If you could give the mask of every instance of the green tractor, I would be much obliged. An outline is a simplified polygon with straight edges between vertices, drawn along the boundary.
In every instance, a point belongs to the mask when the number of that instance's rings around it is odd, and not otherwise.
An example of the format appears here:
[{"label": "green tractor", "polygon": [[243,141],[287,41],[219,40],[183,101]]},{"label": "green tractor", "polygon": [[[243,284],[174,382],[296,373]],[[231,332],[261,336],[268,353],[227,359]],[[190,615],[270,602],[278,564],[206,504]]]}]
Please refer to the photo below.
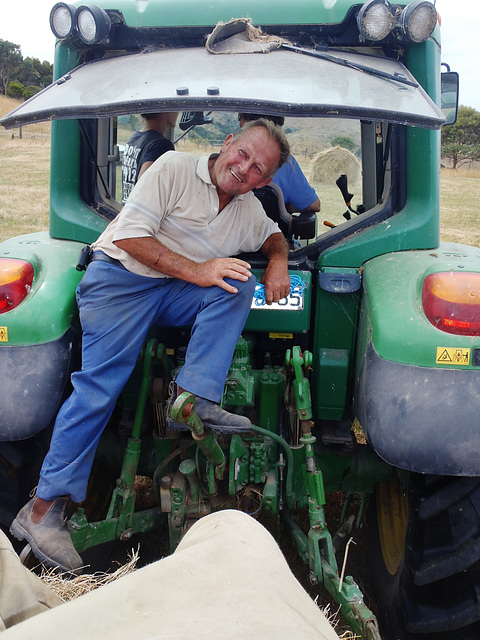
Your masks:
[{"label": "green tractor", "polygon": [[[0,120],[7,129],[48,119],[51,123],[50,231],[11,238],[0,245],[0,519],[6,531],[36,482],[56,414],[70,389],[70,374],[79,367],[81,333],[74,293],[83,274],[81,254],[121,209],[121,161],[125,143],[136,126],[138,113],[182,111],[180,130],[168,132],[178,150],[206,154],[238,127],[237,112],[284,116],[293,151],[304,166],[308,165],[323,206],[320,214],[292,213],[269,186],[257,194],[269,215],[278,220],[290,246],[291,295],[273,306],[255,297],[224,388],[223,406],[248,416],[255,427],[251,436],[212,435],[196,417],[188,397],[179,396],[173,410],[187,431],[172,432],[165,418],[169,382],[183,360],[190,329],[152,330],[99,444],[86,501],[68,521],[72,538],[80,555],[107,543],[154,530],[166,531],[172,552],[185,531],[198,517],[223,508],[240,508],[290,536],[313,579],[327,588],[361,638],[461,640],[480,637],[480,445],[476,429],[480,405],[480,248],[440,242],[440,128],[456,120],[458,75],[441,71],[440,32],[434,3],[424,0],[392,4],[386,0],[322,0],[217,1],[200,6],[192,0],[99,1],[94,5],[56,3],[49,18],[56,37],[55,82]],[[379,624],[345,565],[341,541],[353,536],[368,516],[369,555]],[[340,530],[325,514],[331,492],[344,496]],[[150,504],[138,505],[138,478],[150,479]],[[261,255],[244,255],[259,282],[266,263]],[[356,517],[348,517],[352,502],[357,506]]]}]

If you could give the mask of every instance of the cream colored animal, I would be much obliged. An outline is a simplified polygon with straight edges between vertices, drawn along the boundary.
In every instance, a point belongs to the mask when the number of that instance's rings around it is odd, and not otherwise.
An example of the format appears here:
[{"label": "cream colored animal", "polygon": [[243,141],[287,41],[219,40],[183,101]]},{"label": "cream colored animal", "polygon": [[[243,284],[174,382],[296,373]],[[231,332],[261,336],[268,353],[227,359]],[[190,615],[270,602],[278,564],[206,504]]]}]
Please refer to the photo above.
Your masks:
[{"label": "cream colored animal", "polygon": [[71,601],[13,626],[2,634],[2,640],[21,639],[49,640],[53,637],[126,640],[153,639],[198,640],[218,638],[224,640],[291,640],[298,639],[339,640],[337,635],[323,614],[294,577],[275,541],[263,526],[242,512],[227,510],[209,515],[199,520],[186,534],[174,554]]}]

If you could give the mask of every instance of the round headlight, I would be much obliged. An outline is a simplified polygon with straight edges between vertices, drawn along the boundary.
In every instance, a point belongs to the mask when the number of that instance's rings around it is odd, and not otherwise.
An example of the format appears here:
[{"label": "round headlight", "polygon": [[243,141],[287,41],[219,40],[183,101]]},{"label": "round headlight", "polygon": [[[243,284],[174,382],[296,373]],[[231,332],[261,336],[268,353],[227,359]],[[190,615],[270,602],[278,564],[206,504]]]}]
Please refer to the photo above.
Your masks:
[{"label": "round headlight", "polygon": [[110,32],[111,24],[110,18],[106,12],[98,6],[92,5],[88,6],[84,5],[77,8],[76,23],[79,37],[85,44],[98,44],[104,42],[108,37]]},{"label": "round headlight", "polygon": [[73,6],[60,1],[59,3],[55,4],[50,13],[50,27],[55,36],[60,40],[68,38],[73,34],[75,23],[75,18],[76,8]]},{"label": "round headlight", "polygon": [[400,24],[402,31],[407,38],[413,42],[420,43],[428,39],[434,30],[436,26],[438,18],[436,9],[431,2],[424,0],[415,0],[403,10],[400,19]]},{"label": "round headlight", "polygon": [[370,0],[362,6],[357,17],[357,23],[362,39],[369,41],[379,41],[384,39],[391,31],[394,25],[394,15],[393,10],[390,4],[387,0]]}]

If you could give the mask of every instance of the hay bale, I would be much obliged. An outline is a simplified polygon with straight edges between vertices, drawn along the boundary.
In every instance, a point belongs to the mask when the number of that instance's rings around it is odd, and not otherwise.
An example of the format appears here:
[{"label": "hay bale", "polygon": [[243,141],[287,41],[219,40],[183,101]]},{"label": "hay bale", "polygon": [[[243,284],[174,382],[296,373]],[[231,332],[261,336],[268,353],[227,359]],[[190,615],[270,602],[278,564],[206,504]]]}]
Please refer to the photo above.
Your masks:
[{"label": "hay bale", "polygon": [[314,184],[322,183],[325,184],[334,184],[340,175],[347,174],[349,187],[359,186],[361,178],[361,165],[357,158],[348,150],[338,146],[336,146],[319,153],[312,159],[311,168],[310,182]]}]

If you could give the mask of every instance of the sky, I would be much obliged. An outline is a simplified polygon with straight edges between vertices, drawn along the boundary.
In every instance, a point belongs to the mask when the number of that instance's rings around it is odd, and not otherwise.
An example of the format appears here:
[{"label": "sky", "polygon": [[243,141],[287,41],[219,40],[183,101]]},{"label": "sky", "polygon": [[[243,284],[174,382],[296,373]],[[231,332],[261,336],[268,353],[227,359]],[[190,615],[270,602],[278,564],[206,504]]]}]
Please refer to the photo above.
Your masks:
[{"label": "sky", "polygon": [[[478,66],[479,52],[477,43],[480,36],[480,3],[476,0],[436,0],[436,6],[442,21],[442,61],[449,64],[451,71],[457,71],[460,76],[460,104],[480,110],[480,87]],[[23,0],[19,2],[3,0],[0,22],[0,39],[9,41],[20,46],[23,57],[32,57],[53,62],[54,38],[49,25],[49,14],[56,0]]]}]

